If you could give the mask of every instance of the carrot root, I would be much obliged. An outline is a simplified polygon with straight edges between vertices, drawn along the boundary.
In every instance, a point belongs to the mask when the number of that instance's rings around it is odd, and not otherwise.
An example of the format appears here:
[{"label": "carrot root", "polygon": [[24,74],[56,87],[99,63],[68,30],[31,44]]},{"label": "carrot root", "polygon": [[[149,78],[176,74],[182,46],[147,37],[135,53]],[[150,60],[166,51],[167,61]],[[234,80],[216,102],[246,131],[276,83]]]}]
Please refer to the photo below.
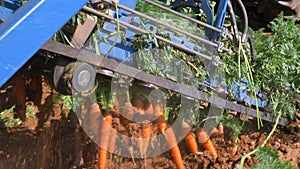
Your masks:
[{"label": "carrot root", "polygon": [[180,150],[178,145],[177,144],[173,129],[171,128],[169,128],[165,133],[167,142],[170,148],[171,148],[170,150],[173,157],[173,160],[175,164],[178,169],[185,169],[182,158]]},{"label": "carrot root", "polygon": [[144,123],[142,129],[143,137],[142,135],[143,139],[142,152],[143,157],[144,156],[146,155],[149,144],[150,139],[152,130],[151,131],[151,127],[150,123]]},{"label": "carrot root", "polygon": [[98,120],[100,116],[101,112],[101,110],[98,104],[93,104],[92,106],[91,104],[90,113],[89,112],[88,116],[90,127],[93,133],[96,134],[99,132],[99,125]]},{"label": "carrot root", "polygon": [[234,148],[233,146],[230,152],[231,157],[233,158],[237,153],[238,146],[236,145],[234,145]]},{"label": "carrot root", "polygon": [[98,167],[100,169],[105,169],[106,168],[107,158],[107,151],[101,147],[100,146],[99,152]]},{"label": "carrot root", "polygon": [[115,145],[117,137],[117,133],[116,129],[113,129],[111,132],[110,137],[110,139],[109,144],[110,142],[108,149],[109,152],[112,153],[115,151]]},{"label": "carrot root", "polygon": [[112,115],[110,114],[105,114],[104,116],[100,130],[100,146],[99,150],[98,167],[100,169],[105,169],[107,160],[107,152],[110,138],[111,134],[112,119]]},{"label": "carrot root", "polygon": [[196,140],[194,134],[191,132],[190,132],[185,136],[185,140],[189,148],[191,153],[196,153],[198,152],[198,148]]},{"label": "carrot root", "polygon": [[215,147],[212,142],[208,135],[207,134],[204,130],[198,130],[197,129],[196,134],[200,141],[203,145],[205,149],[211,153],[215,161],[217,159],[218,155],[218,154]]}]

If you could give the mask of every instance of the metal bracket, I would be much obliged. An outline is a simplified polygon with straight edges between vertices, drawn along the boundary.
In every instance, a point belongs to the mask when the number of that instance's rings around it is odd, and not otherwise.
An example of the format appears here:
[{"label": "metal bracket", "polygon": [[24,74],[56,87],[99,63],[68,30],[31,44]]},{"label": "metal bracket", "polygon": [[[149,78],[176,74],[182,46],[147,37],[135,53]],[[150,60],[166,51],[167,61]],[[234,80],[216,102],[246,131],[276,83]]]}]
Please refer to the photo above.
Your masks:
[{"label": "metal bracket", "polygon": [[222,52],[224,48],[224,43],[223,42],[217,41],[218,46],[217,49],[219,52]]},{"label": "metal bracket", "polygon": [[219,28],[222,30],[221,36],[224,38],[227,38],[228,34],[228,29],[224,27]]},{"label": "metal bracket", "polygon": [[71,42],[76,48],[82,48],[84,44],[88,38],[95,27],[97,23],[97,22],[92,16],[88,15],[87,16],[86,21],[82,24],[78,24],[78,26],[77,26],[72,39]]}]

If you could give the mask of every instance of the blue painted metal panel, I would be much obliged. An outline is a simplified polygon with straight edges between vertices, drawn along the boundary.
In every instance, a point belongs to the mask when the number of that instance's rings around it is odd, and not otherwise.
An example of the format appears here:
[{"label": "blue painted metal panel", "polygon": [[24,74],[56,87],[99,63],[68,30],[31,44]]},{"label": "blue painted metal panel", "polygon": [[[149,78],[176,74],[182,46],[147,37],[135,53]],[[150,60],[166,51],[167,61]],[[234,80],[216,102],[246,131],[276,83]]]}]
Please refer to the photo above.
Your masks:
[{"label": "blue painted metal panel", "polygon": [[20,2],[13,0],[3,0],[5,1],[0,1],[1,2],[0,5],[0,17],[1,21],[4,21],[12,15],[22,4]]},{"label": "blue painted metal panel", "polygon": [[[182,5],[185,6],[194,6],[195,3],[194,0],[174,0],[176,1],[172,2],[172,8],[176,8],[182,6]],[[167,0],[162,1],[165,3],[167,3]]]},{"label": "blue painted metal panel", "polygon": [[[212,10],[208,1],[209,0],[203,0],[200,5],[201,8],[204,12],[206,16],[207,24],[212,25],[213,16],[212,15]],[[209,40],[211,36],[211,30],[207,28],[206,29],[206,35]]]},{"label": "blue painted metal panel", "polygon": [[89,1],[87,0],[31,0],[21,7],[0,26],[0,87],[18,70],[38,51],[45,42],[49,39],[74,15]]}]

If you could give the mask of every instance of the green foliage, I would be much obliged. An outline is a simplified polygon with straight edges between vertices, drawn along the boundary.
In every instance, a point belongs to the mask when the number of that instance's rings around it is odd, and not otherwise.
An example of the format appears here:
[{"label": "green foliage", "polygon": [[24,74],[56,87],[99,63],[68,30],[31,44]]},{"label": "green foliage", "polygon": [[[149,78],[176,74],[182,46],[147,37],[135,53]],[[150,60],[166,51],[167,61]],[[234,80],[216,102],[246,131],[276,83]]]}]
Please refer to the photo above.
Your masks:
[{"label": "green foliage", "polygon": [[272,114],[276,115],[280,112],[282,113],[284,117],[288,117],[292,119],[294,118],[295,114],[295,112],[297,112],[295,100],[292,98],[290,94],[288,94],[278,91],[274,91],[270,97],[270,104],[268,107],[268,108]]},{"label": "green foliage", "polygon": [[289,163],[291,162],[279,160],[279,156],[277,151],[278,150],[265,147],[260,147],[256,153],[256,158],[260,160],[260,163],[253,166],[253,169],[270,169],[268,168],[277,169],[293,169],[293,166]]},{"label": "green foliage", "polygon": [[96,91],[97,102],[101,105],[101,107],[104,111],[108,112],[114,108],[114,105],[115,95],[116,94],[112,93],[111,86],[111,84],[106,82],[99,82],[98,85],[98,89]]},{"label": "green foliage", "polygon": [[26,108],[26,118],[34,118],[37,111],[35,106],[31,105],[27,105]]},{"label": "green foliage", "polygon": [[232,116],[227,115],[229,114],[224,114],[221,119],[220,122],[226,127],[227,127],[231,129],[231,133],[233,137],[235,144],[238,140],[238,136],[240,135],[241,131],[243,128],[243,126],[241,122],[234,117]]},{"label": "green foliage", "polygon": [[60,98],[60,100],[63,100],[62,110],[75,110],[75,106],[73,101],[73,97],[68,95],[61,95]]},{"label": "green foliage", "polygon": [[275,113],[282,109],[283,113],[283,116],[293,117],[296,110],[295,105],[297,104],[293,100],[291,94],[285,94],[286,90],[287,91],[298,94],[300,93],[300,59],[299,55],[300,45],[300,28],[295,25],[295,20],[285,20],[282,12],[281,14],[270,23],[269,27],[274,33],[271,37],[267,37],[260,30],[256,35],[254,39],[255,41],[255,47],[257,54],[257,58],[253,68],[255,75],[255,82],[262,90],[267,91],[272,102],[270,108]]},{"label": "green foliage", "polygon": [[[270,23],[269,28],[275,33],[270,37],[266,37],[260,30],[256,35],[254,39],[255,41],[255,47],[257,54],[257,59],[256,63],[253,68],[256,74],[256,81],[262,88],[270,90],[275,90],[288,88],[295,92],[299,94],[300,92],[300,59],[299,55],[300,45],[300,28],[296,26],[294,20],[285,20],[282,12],[281,14]],[[260,78],[265,77],[267,78]]]},{"label": "green foliage", "polygon": [[[151,12],[156,13],[165,13],[165,10],[158,8],[154,6],[150,5],[147,3],[143,1],[138,1],[137,5],[135,9],[135,10],[140,11],[148,15],[149,14],[153,13]],[[161,5],[165,6],[169,6],[169,4],[158,0],[152,0],[155,2]]]},{"label": "green foliage", "polygon": [[15,111],[14,113],[15,106],[12,106],[11,108],[4,110],[0,113],[0,128],[13,127],[15,127],[21,124],[22,121],[18,118],[14,118]]},{"label": "green foliage", "polygon": [[[293,94],[300,94],[300,59],[299,55],[300,45],[300,28],[296,26],[294,20],[285,20],[283,14],[281,14],[269,24],[270,29],[275,33],[269,37],[264,34],[263,29],[255,32],[250,30],[252,36],[254,41],[254,48],[256,52],[255,59],[244,56],[250,56],[249,51],[249,47],[247,44],[243,44],[242,49],[235,50],[234,55],[222,54],[223,60],[223,67],[227,76],[225,83],[229,86],[244,78],[250,83],[249,87],[253,97],[255,96],[254,91],[257,89],[266,93],[269,99],[268,111],[274,113],[272,114],[277,115],[279,111],[283,111],[283,117],[288,117],[293,118],[294,114],[296,111],[296,103],[292,98]],[[241,55],[241,52],[246,53]]]}]

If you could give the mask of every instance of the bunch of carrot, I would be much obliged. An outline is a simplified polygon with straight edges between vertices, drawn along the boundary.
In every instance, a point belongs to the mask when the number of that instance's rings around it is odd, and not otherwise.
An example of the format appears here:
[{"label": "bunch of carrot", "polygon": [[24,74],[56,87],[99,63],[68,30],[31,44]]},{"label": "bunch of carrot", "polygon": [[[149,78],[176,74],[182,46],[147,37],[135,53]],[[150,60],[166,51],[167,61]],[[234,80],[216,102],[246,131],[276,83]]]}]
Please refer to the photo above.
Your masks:
[{"label": "bunch of carrot", "polygon": [[[146,104],[141,98],[136,98],[128,102],[123,103],[124,110],[120,110],[120,114],[126,113],[126,119],[130,122],[137,112],[141,115],[153,115],[156,119],[153,124],[149,121],[143,121],[141,129],[141,133],[138,137],[136,135],[137,145],[140,151],[142,157],[146,157],[147,150],[150,142],[150,138],[153,134],[155,135],[160,131],[166,138],[167,143],[170,149],[175,164],[178,169],[185,169],[184,165],[180,151],[174,132],[172,128],[168,128],[164,115],[164,108],[162,102],[159,102],[155,104]],[[100,131],[101,136],[100,141],[101,146],[99,152],[99,169],[103,169],[106,165],[107,155],[107,150],[112,151],[112,146],[107,144],[112,143],[114,144],[116,137],[116,130],[112,131],[112,114],[104,114],[104,118],[101,126]],[[204,130],[200,129],[195,133],[200,142],[202,143],[206,150],[210,152],[216,161],[218,154],[214,146],[207,133]],[[191,153],[198,153],[198,148],[196,138],[193,132],[188,131],[184,139],[190,149]],[[218,133],[222,133],[222,126],[218,129]],[[190,126],[189,125],[187,129],[190,130]],[[128,145],[129,149],[133,147]]]}]

